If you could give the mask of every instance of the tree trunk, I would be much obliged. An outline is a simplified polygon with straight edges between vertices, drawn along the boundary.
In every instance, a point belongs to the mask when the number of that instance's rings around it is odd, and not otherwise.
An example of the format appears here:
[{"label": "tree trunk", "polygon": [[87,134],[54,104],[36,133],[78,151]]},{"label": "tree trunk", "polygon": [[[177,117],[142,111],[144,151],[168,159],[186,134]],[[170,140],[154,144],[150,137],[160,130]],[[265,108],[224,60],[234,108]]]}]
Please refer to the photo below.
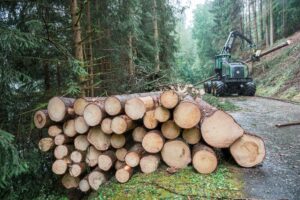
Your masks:
[{"label": "tree trunk", "polygon": [[49,127],[48,130],[48,135],[52,137],[54,137],[58,135],[63,133],[63,131],[61,127],[57,125],[53,125]]},{"label": "tree trunk", "polygon": [[133,120],[126,115],[121,115],[116,117],[115,117],[112,119],[111,128],[114,133],[118,134],[122,134],[134,128],[135,126]]},{"label": "tree trunk", "polygon": [[153,5],[152,9],[153,21],[154,39],[154,47],[155,53],[154,58],[155,68],[155,72],[159,72],[160,70],[160,60],[159,56],[160,52],[159,47],[159,37],[158,30],[157,13],[157,5],[156,0],[153,0]]},{"label": "tree trunk", "polygon": [[286,0],[282,0],[282,5],[283,3],[282,10],[282,37],[285,37],[286,33]]},{"label": "tree trunk", "polygon": [[253,18],[254,22],[254,26],[255,36],[255,41],[257,45],[258,43],[258,32],[257,19],[256,4],[256,0],[253,0],[252,5],[253,14],[254,20]]},{"label": "tree trunk", "polygon": [[274,28],[273,13],[273,0],[269,0],[270,17],[270,46],[273,46],[274,40]]},{"label": "tree trunk", "polygon": [[165,122],[169,120],[171,115],[170,111],[168,109],[161,106],[158,106],[155,110],[155,119],[159,122]]},{"label": "tree trunk", "polygon": [[252,134],[246,133],[242,136],[242,137],[235,141],[230,147],[230,152],[234,159],[240,166],[245,167],[252,167],[257,165],[261,163],[264,159],[266,154],[264,141],[258,136]]},{"label": "tree trunk", "polygon": [[176,106],[179,102],[180,99],[178,94],[175,91],[171,90],[166,90],[168,91],[165,91],[161,94],[160,98],[160,102],[162,105],[164,107],[168,109],[172,109],[176,107]]},{"label": "tree trunk", "polygon": [[67,173],[63,176],[62,181],[62,185],[67,189],[77,188],[79,184],[80,180],[78,177],[74,177],[69,174],[70,173]]},{"label": "tree trunk", "polygon": [[111,138],[111,146],[114,148],[119,149],[117,148],[122,148],[125,144],[126,143],[126,139],[124,135],[123,134],[121,135],[117,134],[113,134]]},{"label": "tree trunk", "polygon": [[140,126],[138,127],[137,127],[133,130],[132,135],[133,141],[138,142],[142,142],[143,139],[147,132],[145,128],[141,126]]},{"label": "tree trunk", "polygon": [[142,145],[140,143],[136,143],[138,144],[133,145],[126,155],[125,157],[125,161],[127,165],[131,167],[135,167],[138,166],[143,153],[144,153],[145,150],[144,150]]},{"label": "tree trunk", "polygon": [[268,18],[269,14],[269,6],[268,1],[270,0],[267,0],[265,6],[265,15],[264,13],[265,17],[265,35],[266,43],[266,47],[269,47],[270,43],[269,34],[269,22]]},{"label": "tree trunk", "polygon": [[77,116],[79,117],[75,118],[74,122],[75,130],[77,133],[82,134],[86,133],[89,129],[89,127],[87,123],[85,122],[84,117],[80,116]]},{"label": "tree trunk", "polygon": [[164,145],[164,139],[160,131],[155,130],[151,130],[153,131],[148,132],[143,139],[142,144],[143,148],[149,153],[156,153],[160,152]]},{"label": "tree trunk", "polygon": [[260,0],[259,3],[259,7],[260,15],[259,13],[260,17],[260,38],[262,42],[264,39],[264,34],[263,21],[264,17],[263,16],[263,5],[262,0]]},{"label": "tree trunk", "polygon": [[143,118],[143,122],[144,126],[148,129],[153,129],[157,127],[158,126],[158,122],[155,117],[155,110],[149,110],[151,111],[147,111],[145,114]]},{"label": "tree trunk", "polygon": [[163,123],[161,127],[161,131],[163,136],[168,139],[173,139],[177,138],[180,134],[181,130],[176,124],[173,120],[169,120],[169,121]]},{"label": "tree trunk", "polygon": [[149,154],[145,155],[141,158],[140,163],[140,167],[142,172],[147,174],[156,171],[159,166],[160,162],[160,156],[157,154]]},{"label": "tree trunk", "polygon": [[178,168],[185,168],[191,161],[191,154],[189,146],[184,142],[180,140],[169,140],[171,141],[167,141],[163,147],[161,153],[163,161],[169,166],[171,167]]},{"label": "tree trunk", "polygon": [[67,121],[63,124],[63,131],[65,135],[69,137],[73,137],[77,135],[77,133],[75,129],[75,120],[72,119]]},{"label": "tree trunk", "polygon": [[121,183],[124,183],[128,181],[131,177],[133,173],[133,169],[130,166],[126,165],[116,171],[115,176],[116,180]]},{"label": "tree trunk", "polygon": [[75,100],[71,98],[59,97],[54,97],[50,99],[48,103],[48,107],[47,108],[50,119],[55,122],[60,122],[65,120],[71,116],[75,115],[74,114],[73,105]]},{"label": "tree trunk", "polygon": [[76,149],[82,151],[86,151],[90,144],[90,142],[88,140],[86,135],[80,135],[76,137],[74,141],[75,150]]},{"label": "tree trunk", "polygon": [[116,153],[116,158],[120,161],[124,162],[125,161],[125,157],[127,153],[128,152],[126,148],[120,148],[116,150],[115,155]]},{"label": "tree trunk", "polygon": [[92,0],[87,0],[87,6],[86,4],[87,14],[87,25],[88,43],[88,55],[87,55],[89,62],[89,78],[90,88],[89,86],[91,97],[94,97],[94,70],[93,53],[92,36],[92,29],[91,24],[92,26],[91,16],[90,1]]},{"label": "tree trunk", "polygon": [[112,134],[113,132],[111,128],[112,119],[110,118],[106,118],[102,120],[101,124],[101,128],[104,133],[108,134]]},{"label": "tree trunk", "polygon": [[60,135],[55,136],[54,141],[55,145],[60,145],[67,144],[73,141],[72,139],[63,134],[58,134]]},{"label": "tree trunk", "polygon": [[36,128],[41,129],[47,127],[52,123],[47,110],[40,110],[36,112],[35,111],[34,119],[34,123],[36,127]]},{"label": "tree trunk", "polygon": [[108,150],[108,149],[110,146],[110,140],[111,136],[104,133],[102,131],[100,127],[94,127],[89,130],[87,138],[90,143],[98,150],[103,151]]},{"label": "tree trunk", "polygon": [[218,162],[217,157],[213,149],[205,145],[201,144],[196,144],[198,145],[194,145],[193,149],[193,153],[192,160],[193,166],[199,173],[203,174],[207,174],[211,173],[216,170]]},{"label": "tree trunk", "polygon": [[102,120],[106,115],[106,114],[104,111],[104,100],[100,100],[95,102],[94,102],[87,105],[84,110],[83,115],[84,118],[86,122],[89,126],[96,126],[100,124]]},{"label": "tree trunk", "polygon": [[87,148],[87,152],[85,160],[85,162],[89,165],[87,166],[94,167],[98,164],[98,157],[100,156],[101,152],[97,150],[94,146],[89,146],[88,150]]},{"label": "tree trunk", "polygon": [[248,0],[248,24],[249,36],[251,40],[252,38],[252,33],[251,18],[251,0]]},{"label": "tree trunk", "polygon": [[182,138],[184,139],[186,143],[194,145],[195,144],[196,144],[200,141],[201,137],[200,129],[197,127],[196,127],[189,129],[185,129],[182,134]]},{"label": "tree trunk", "polygon": [[91,188],[96,191],[100,188],[99,187],[107,181],[107,179],[104,173],[98,168],[94,169],[88,176],[88,181]]},{"label": "tree trunk", "polygon": [[48,137],[49,138],[43,138],[39,141],[38,146],[41,151],[46,152],[54,148],[54,143],[53,139]]},{"label": "tree trunk", "polygon": [[49,65],[48,61],[47,61],[43,63],[44,71],[44,77],[45,93],[47,93],[50,89],[50,80],[49,69]]},{"label": "tree trunk", "polygon": [[130,76],[133,76],[135,71],[135,68],[133,58],[133,48],[132,39],[133,37],[131,32],[129,32],[128,37],[128,71]]}]

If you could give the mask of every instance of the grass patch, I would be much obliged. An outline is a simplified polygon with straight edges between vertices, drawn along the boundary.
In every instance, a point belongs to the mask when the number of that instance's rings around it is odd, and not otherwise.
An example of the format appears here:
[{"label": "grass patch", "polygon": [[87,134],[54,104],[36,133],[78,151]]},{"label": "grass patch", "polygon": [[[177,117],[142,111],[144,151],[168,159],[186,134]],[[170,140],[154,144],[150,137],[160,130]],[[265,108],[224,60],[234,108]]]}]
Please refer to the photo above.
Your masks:
[{"label": "grass patch", "polygon": [[229,101],[225,99],[223,99],[213,96],[209,94],[205,94],[202,98],[203,98],[203,100],[212,105],[224,111],[235,111],[240,109],[240,108]]},{"label": "grass patch", "polygon": [[130,179],[130,181],[124,184],[117,183],[115,179],[113,179],[108,183],[92,194],[89,199],[97,199],[101,200],[110,199],[142,199],[140,200],[149,199],[186,199],[189,197],[196,199],[235,198],[241,198],[242,194],[241,190],[242,185],[239,178],[237,178],[235,173],[231,172],[224,164],[219,164],[217,171],[209,175],[203,175],[195,172],[191,166],[181,170],[172,175],[168,174],[163,168],[151,174],[145,174],[138,172]]}]

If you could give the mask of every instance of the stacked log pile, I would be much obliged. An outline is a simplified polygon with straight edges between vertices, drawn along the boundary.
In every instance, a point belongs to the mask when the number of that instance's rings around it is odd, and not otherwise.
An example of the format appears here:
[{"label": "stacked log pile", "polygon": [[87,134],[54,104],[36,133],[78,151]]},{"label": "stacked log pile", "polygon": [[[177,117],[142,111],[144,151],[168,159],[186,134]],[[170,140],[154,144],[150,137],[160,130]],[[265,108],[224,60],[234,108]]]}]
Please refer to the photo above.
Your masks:
[{"label": "stacked log pile", "polygon": [[265,156],[265,148],[263,140],[259,137],[245,132],[237,122],[226,112],[219,110],[205,102],[200,98],[180,95],[174,91],[170,91],[123,95],[118,95],[109,97],[85,98],[77,98],[53,97],[49,102],[46,110],[37,111],[34,116],[34,123],[38,129],[48,128],[48,136],[41,139],[38,145],[40,150],[45,152],[52,150],[55,158],[52,167],[53,174],[62,175],[62,183],[65,188],[78,188],[82,191],[96,190],[113,176],[121,183],[127,182],[131,177],[133,173],[137,169],[144,173],[151,173],[158,169],[161,163],[164,163],[173,169],[181,169],[191,164],[198,173],[208,174],[214,172],[218,164],[217,148],[228,149],[237,164],[243,167],[252,167],[262,162]]}]

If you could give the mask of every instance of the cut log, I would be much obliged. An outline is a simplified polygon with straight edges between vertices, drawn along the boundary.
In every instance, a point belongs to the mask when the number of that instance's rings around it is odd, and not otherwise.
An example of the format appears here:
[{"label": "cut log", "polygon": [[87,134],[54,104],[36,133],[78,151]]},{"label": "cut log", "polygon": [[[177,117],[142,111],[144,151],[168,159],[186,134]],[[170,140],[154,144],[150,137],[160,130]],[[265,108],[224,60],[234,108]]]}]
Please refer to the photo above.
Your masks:
[{"label": "cut log", "polygon": [[133,130],[132,134],[133,140],[133,141],[138,142],[142,142],[143,139],[146,134],[147,133],[145,128],[141,126],[137,127]]},{"label": "cut log", "polygon": [[53,125],[49,127],[48,130],[48,135],[52,137],[54,137],[58,135],[63,133],[63,131],[61,127],[57,125]]},{"label": "cut log", "polygon": [[116,158],[120,161],[124,162],[125,161],[125,157],[128,151],[126,151],[128,150],[124,148],[120,148],[116,150],[115,155],[116,153]]},{"label": "cut log", "polygon": [[86,151],[90,144],[90,142],[88,140],[86,135],[81,135],[77,136],[74,140],[74,143],[75,149],[82,151]]},{"label": "cut log", "polygon": [[63,124],[63,130],[64,134],[68,136],[69,137],[74,137],[77,133],[75,129],[75,120],[72,119],[67,121]]},{"label": "cut log", "polygon": [[68,168],[68,164],[72,163],[71,162],[68,158],[66,158],[59,160],[55,160],[52,165],[52,172],[58,175],[60,175],[65,174]]},{"label": "cut log", "polygon": [[105,115],[104,108],[104,103],[103,101],[99,101],[97,102],[91,103],[86,106],[84,110],[83,116],[86,122],[89,126],[95,126],[99,125],[104,118],[106,114]]},{"label": "cut log", "polygon": [[140,167],[142,172],[147,174],[156,171],[159,165],[160,161],[160,156],[156,154],[148,154],[146,155],[145,155],[141,158],[140,163]]},{"label": "cut log", "polygon": [[201,113],[199,107],[193,99],[192,97],[188,96],[183,99],[175,109],[173,114],[174,120],[177,125],[182,128],[188,129],[193,127],[197,125],[200,121],[201,117]]},{"label": "cut log", "polygon": [[115,163],[114,168],[115,166],[115,170],[116,170],[120,169],[126,165],[126,163],[119,160],[118,159]]},{"label": "cut log", "polygon": [[207,174],[211,173],[216,170],[218,162],[216,154],[213,149],[205,145],[201,144],[196,144],[198,145],[194,145],[193,149],[193,153],[192,160],[193,166],[196,170],[197,171],[202,174]]},{"label": "cut log", "polygon": [[48,104],[48,106],[47,108],[49,116],[52,121],[59,122],[63,121],[69,117],[70,116],[74,115],[73,104],[75,100],[71,98],[59,97],[55,97],[51,98]]},{"label": "cut log", "polygon": [[154,130],[149,132],[148,132],[143,139],[142,144],[143,148],[149,153],[158,153],[163,147],[164,143],[164,139],[160,131]]},{"label": "cut log", "polygon": [[122,113],[124,109],[126,101],[130,99],[140,97],[151,96],[160,95],[161,92],[152,92],[148,93],[143,93],[133,94],[117,95],[106,98],[105,103],[105,110],[109,115],[114,116],[118,115]]},{"label": "cut log", "polygon": [[165,91],[161,94],[160,98],[160,102],[162,105],[164,107],[168,109],[172,109],[176,107],[176,106],[179,102],[180,99],[178,94],[175,91],[171,90],[167,90],[169,91]]},{"label": "cut log", "polygon": [[131,119],[135,120],[142,119],[147,111],[155,109],[158,105],[158,96],[149,96],[145,97],[141,97],[133,98],[129,100],[126,101],[125,106],[125,112]]},{"label": "cut log", "polygon": [[73,151],[74,147],[70,145],[60,145],[56,147],[54,151],[54,155],[56,159],[62,159],[67,156]]},{"label": "cut log", "polygon": [[176,125],[176,124],[173,120],[169,120],[169,121],[163,123],[161,127],[161,131],[164,137],[168,139],[173,139],[177,138],[180,134],[181,129],[180,128],[180,127]]},{"label": "cut log", "polygon": [[86,163],[82,162],[80,163],[76,163],[71,165],[69,169],[69,172],[71,176],[76,177],[80,176],[85,170],[86,168]]},{"label": "cut log", "polygon": [[178,139],[176,140],[167,141],[162,149],[161,153],[163,161],[169,166],[171,167],[178,168],[185,168],[191,161],[191,154],[189,146],[184,142]]},{"label": "cut log", "polygon": [[127,165],[131,167],[135,167],[138,166],[143,153],[144,153],[144,150],[141,144],[140,143],[136,143],[138,144],[133,145],[128,152],[125,157],[125,161]]},{"label": "cut log", "polygon": [[74,103],[74,110],[77,115],[82,116],[85,108],[89,103],[100,101],[104,101],[105,99],[105,97],[83,97],[76,99]]},{"label": "cut log", "polygon": [[133,129],[135,126],[135,125],[132,119],[125,115],[119,115],[121,116],[114,117],[111,124],[111,128],[114,133],[118,134],[122,134],[128,131],[129,130]]},{"label": "cut log", "polygon": [[46,152],[54,148],[55,144],[54,146],[54,142],[53,139],[49,137],[50,138],[43,138],[39,141],[38,146],[41,151]]},{"label": "cut log", "polygon": [[188,144],[192,144],[193,145],[199,143],[200,139],[201,139],[201,135],[200,130],[198,127],[193,127],[195,128],[188,129],[184,129],[183,134],[182,132],[182,137]]},{"label": "cut log", "polygon": [[206,143],[213,147],[218,148],[228,148],[230,145],[244,134],[244,130],[240,126],[232,117],[232,116],[228,114],[223,111],[217,109],[199,98],[197,98],[196,101],[200,108],[202,113],[201,128],[201,133],[202,137]]},{"label": "cut log", "polygon": [[90,143],[98,150],[103,151],[108,150],[108,149],[110,146],[110,140],[111,136],[106,134],[103,132],[102,131],[100,127],[94,127],[89,130],[87,138]]},{"label": "cut log", "polygon": [[94,169],[88,176],[88,180],[90,187],[94,190],[98,190],[100,186],[106,182],[107,180],[107,179],[104,173],[98,168]]},{"label": "cut log", "polygon": [[40,110],[36,112],[34,116],[34,123],[36,127],[36,128],[41,129],[45,127],[47,127],[51,124],[51,120],[48,114],[48,111],[46,110]]},{"label": "cut log", "polygon": [[111,150],[110,150],[103,152],[98,158],[98,166],[101,170],[106,171],[110,170],[111,169],[113,165],[116,160],[116,156],[114,152]]},{"label": "cut log", "polygon": [[58,134],[60,135],[55,136],[54,141],[55,145],[60,145],[69,143],[73,141],[72,139],[63,134]]},{"label": "cut log", "polygon": [[168,109],[161,106],[158,106],[155,110],[155,119],[160,122],[165,122],[169,120],[170,118],[171,113],[170,112]]},{"label": "cut log", "polygon": [[266,152],[265,147],[264,141],[259,136],[247,133],[245,133],[242,137],[235,141],[230,147],[230,152],[234,159],[240,166],[245,167],[251,167],[255,166],[259,164],[264,160]]},{"label": "cut log", "polygon": [[110,118],[106,118],[102,120],[101,124],[101,128],[104,133],[108,134],[112,134],[113,132],[111,128],[112,119]]},{"label": "cut log", "polygon": [[88,192],[90,189],[90,187],[87,176],[86,177],[82,179],[79,183],[79,187],[80,191],[84,192]]},{"label": "cut log", "polygon": [[85,158],[86,153],[82,151],[74,150],[76,151],[73,151],[70,155],[70,159],[75,163],[79,163],[83,161],[84,161],[84,156]]},{"label": "cut log", "polygon": [[124,135],[113,134],[111,137],[111,146],[114,148],[119,149],[117,148],[122,148],[125,144],[126,143],[126,139]]},{"label": "cut log", "polygon": [[98,163],[98,157],[100,156],[101,152],[102,151],[98,151],[94,146],[89,146],[89,148],[87,150],[85,161],[88,165],[88,166],[93,167],[97,165]]},{"label": "cut log", "polygon": [[155,110],[149,110],[151,111],[147,111],[144,116],[143,119],[143,123],[145,127],[149,129],[153,129],[157,127],[158,123],[158,122],[155,117]]},{"label": "cut log", "polygon": [[68,173],[67,173],[63,176],[62,180],[62,184],[66,189],[77,188],[79,184],[80,180],[78,177],[74,177],[72,176]]},{"label": "cut log", "polygon": [[87,132],[89,128],[88,124],[87,124],[82,116],[80,116],[76,118],[74,122],[75,124],[75,131],[80,134],[83,134]]},{"label": "cut log", "polygon": [[115,176],[116,180],[121,183],[124,183],[128,181],[131,177],[133,173],[133,168],[129,167],[131,166],[126,165],[116,171]]}]

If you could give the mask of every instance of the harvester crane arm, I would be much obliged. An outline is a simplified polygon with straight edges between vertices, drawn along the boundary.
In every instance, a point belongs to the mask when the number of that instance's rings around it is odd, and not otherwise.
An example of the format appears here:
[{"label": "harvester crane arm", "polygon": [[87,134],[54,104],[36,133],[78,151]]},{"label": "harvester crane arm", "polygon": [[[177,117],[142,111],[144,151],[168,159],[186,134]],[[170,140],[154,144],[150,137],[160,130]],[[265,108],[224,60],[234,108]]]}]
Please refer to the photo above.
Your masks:
[{"label": "harvester crane arm", "polygon": [[239,37],[244,40],[248,42],[251,48],[255,48],[256,44],[255,46],[254,42],[239,32],[237,31],[233,31],[231,32],[230,32],[225,44],[221,52],[221,54],[230,54],[235,40],[237,36],[238,37]]}]

